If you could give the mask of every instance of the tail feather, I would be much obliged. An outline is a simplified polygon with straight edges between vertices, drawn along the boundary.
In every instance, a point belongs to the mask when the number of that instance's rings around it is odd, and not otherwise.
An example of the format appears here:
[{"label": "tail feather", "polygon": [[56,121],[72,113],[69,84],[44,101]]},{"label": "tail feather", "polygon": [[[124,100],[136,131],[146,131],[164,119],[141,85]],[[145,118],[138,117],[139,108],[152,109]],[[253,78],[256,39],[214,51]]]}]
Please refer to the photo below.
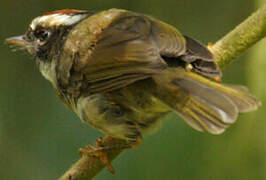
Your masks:
[{"label": "tail feather", "polygon": [[[216,111],[217,107],[209,107],[200,99],[195,98],[191,97],[189,101],[187,102],[186,106],[179,108],[181,107],[176,107],[176,109],[180,116],[183,117],[186,122],[191,126],[197,130],[202,131],[206,131],[213,134],[219,134],[223,132],[231,123],[227,123],[224,121],[225,119],[222,114],[226,115],[226,112],[218,111]],[[231,118],[230,116],[230,121],[233,123],[236,119],[235,113]],[[228,117],[225,118],[228,119]]]},{"label": "tail feather", "polygon": [[240,113],[243,113],[253,111],[257,109],[259,105],[261,105],[260,101],[250,94],[249,90],[245,86],[237,85],[224,85],[225,91],[229,92],[228,93],[228,96],[232,99],[237,106],[239,110]]},{"label": "tail feather", "polygon": [[251,111],[255,110],[260,103],[255,97],[251,95],[246,87],[242,86],[219,84],[194,73],[188,72],[181,68],[170,68],[161,74],[154,77],[154,79],[158,86],[158,90],[156,96],[172,108],[176,112],[191,126],[195,129],[201,131],[206,131],[213,134],[220,134],[230,125],[235,122],[239,113]]}]

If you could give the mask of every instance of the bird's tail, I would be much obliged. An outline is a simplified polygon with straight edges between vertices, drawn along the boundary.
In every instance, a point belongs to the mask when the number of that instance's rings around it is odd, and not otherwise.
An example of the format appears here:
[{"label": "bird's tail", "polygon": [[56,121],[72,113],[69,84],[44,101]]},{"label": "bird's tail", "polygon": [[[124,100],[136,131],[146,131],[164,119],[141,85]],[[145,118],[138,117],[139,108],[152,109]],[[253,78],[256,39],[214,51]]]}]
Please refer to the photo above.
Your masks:
[{"label": "bird's tail", "polygon": [[214,82],[201,76],[181,68],[169,68],[158,75],[154,76],[154,80],[157,86],[155,96],[165,103],[181,116],[187,123],[195,129],[201,131],[206,131],[213,134],[221,134],[228,126],[236,121],[238,114],[255,110],[260,105],[260,101],[250,94],[247,88],[243,86],[222,84],[220,83]]}]

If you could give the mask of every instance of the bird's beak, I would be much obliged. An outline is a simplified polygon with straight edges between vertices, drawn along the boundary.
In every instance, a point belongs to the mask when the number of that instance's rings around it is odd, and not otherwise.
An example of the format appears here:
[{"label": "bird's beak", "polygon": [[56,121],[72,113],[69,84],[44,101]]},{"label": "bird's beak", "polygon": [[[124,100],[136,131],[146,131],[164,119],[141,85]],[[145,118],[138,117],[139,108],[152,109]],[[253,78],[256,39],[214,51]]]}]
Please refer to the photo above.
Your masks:
[{"label": "bird's beak", "polygon": [[19,36],[17,36],[11,37],[6,39],[5,42],[6,43],[10,45],[12,45],[20,47],[27,47],[28,43],[29,44],[26,40],[25,36],[23,35]]}]

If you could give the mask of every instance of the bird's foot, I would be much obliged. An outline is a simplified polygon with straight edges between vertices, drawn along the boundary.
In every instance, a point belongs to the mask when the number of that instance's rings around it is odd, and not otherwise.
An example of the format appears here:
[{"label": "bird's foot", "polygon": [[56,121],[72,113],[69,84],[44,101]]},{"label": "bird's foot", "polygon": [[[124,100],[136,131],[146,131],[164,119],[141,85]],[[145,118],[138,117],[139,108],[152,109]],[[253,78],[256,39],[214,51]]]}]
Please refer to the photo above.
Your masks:
[{"label": "bird's foot", "polygon": [[108,169],[110,173],[111,172],[113,175],[115,172],[115,170],[110,161],[108,157],[107,150],[111,149],[109,148],[111,147],[105,147],[103,144],[103,140],[102,138],[98,138],[96,142],[96,146],[93,146],[89,145],[85,148],[80,148],[79,151],[81,155],[85,155],[94,157],[98,158]]},{"label": "bird's foot", "polygon": [[112,140],[107,144],[104,143],[103,138],[101,138],[97,139],[96,144],[96,146],[92,146],[90,145],[85,148],[80,148],[79,151],[81,155],[85,155],[95,157],[99,159],[108,169],[113,175],[115,172],[115,170],[110,161],[107,153],[113,150],[120,149],[122,150],[128,148],[134,148],[138,147],[141,143],[142,139],[141,137],[132,142],[127,142],[123,140],[115,139],[116,138],[107,137]]}]

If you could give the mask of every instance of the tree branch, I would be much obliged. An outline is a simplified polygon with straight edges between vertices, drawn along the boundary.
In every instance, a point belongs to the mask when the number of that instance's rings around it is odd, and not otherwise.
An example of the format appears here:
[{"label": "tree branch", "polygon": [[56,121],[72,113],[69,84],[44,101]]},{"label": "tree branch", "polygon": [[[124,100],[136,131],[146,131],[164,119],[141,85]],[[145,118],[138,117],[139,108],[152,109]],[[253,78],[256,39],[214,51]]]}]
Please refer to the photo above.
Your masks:
[{"label": "tree branch", "polygon": [[[84,155],[73,165],[72,166],[63,176],[58,179],[61,180],[87,180],[91,179],[95,176],[105,167],[103,163],[97,158],[92,156],[86,156]],[[107,151],[106,151],[108,159],[109,159],[111,163],[119,154],[121,154],[127,145],[128,144],[124,141],[119,139],[115,139],[110,137],[104,137],[102,141],[102,146],[105,147],[113,147],[118,146],[122,148],[114,148]]]},{"label": "tree branch", "polygon": [[266,5],[265,5],[253,14],[243,22],[230,32],[214,44],[209,47],[212,52],[214,55],[219,67],[223,67],[231,63],[234,59],[251,46],[266,36]]},{"label": "tree branch", "polygon": [[[224,67],[230,63],[239,55],[244,51],[257,42],[266,36],[266,5],[252,15],[221,39],[213,45],[209,47],[214,55],[216,60],[220,67]],[[61,180],[86,180],[91,179],[99,173],[104,167],[103,163],[97,158],[88,156],[82,156],[63,176],[58,179]],[[120,147],[127,144],[124,141],[107,137],[103,139],[103,146],[115,146],[119,143]],[[106,151],[110,161],[114,160],[118,155],[122,153],[125,148],[117,148]]]}]

